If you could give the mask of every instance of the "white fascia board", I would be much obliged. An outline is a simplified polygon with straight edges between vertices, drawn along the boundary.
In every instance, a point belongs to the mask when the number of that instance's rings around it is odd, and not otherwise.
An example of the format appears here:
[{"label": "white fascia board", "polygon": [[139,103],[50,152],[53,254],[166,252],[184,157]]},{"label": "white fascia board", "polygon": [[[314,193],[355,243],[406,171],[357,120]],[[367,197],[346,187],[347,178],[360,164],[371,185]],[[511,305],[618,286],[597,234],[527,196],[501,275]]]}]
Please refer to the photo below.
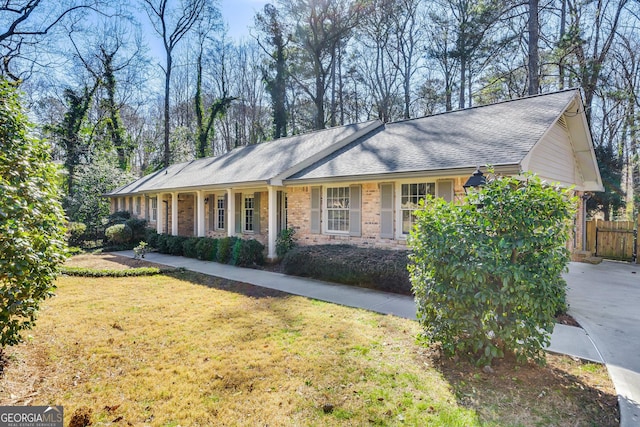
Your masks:
[{"label": "white fascia board", "polygon": [[[435,177],[439,178],[460,177],[469,177],[476,169],[478,165],[461,168],[425,170],[421,171],[396,172],[381,174],[359,175],[353,175],[317,178],[286,180],[282,181],[285,186],[298,186],[338,182],[360,182],[383,181],[393,181],[414,178]],[[521,169],[520,164],[516,164],[491,165],[495,174],[508,175],[517,175],[521,173]],[[483,173],[487,172],[485,166],[481,166]]]}]

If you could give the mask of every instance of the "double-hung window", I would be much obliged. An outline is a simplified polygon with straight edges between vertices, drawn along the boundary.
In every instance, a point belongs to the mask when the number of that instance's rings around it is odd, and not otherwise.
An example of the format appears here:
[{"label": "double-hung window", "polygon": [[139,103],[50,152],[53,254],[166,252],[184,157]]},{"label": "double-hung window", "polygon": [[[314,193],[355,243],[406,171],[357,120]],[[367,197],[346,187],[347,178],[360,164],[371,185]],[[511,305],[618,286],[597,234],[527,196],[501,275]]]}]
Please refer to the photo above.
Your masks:
[{"label": "double-hung window", "polygon": [[255,217],[255,199],[253,194],[244,194],[244,211],[243,232],[253,232],[255,229],[254,219]]},{"label": "double-hung window", "polygon": [[415,222],[415,212],[419,207],[419,201],[424,200],[427,195],[435,195],[435,183],[410,183],[410,184],[401,184],[401,204],[400,208],[401,212],[402,232],[404,235],[409,234]]},{"label": "double-hung window", "polygon": [[225,230],[225,213],[226,209],[225,204],[225,197],[226,196],[222,195],[217,197],[216,202],[217,213],[216,222],[216,230]]},{"label": "double-hung window", "polygon": [[157,197],[154,197],[149,199],[150,204],[149,211],[149,221],[157,221],[157,201],[158,201]]},{"label": "double-hung window", "polygon": [[327,190],[326,202],[327,218],[327,232],[349,232],[350,220],[350,187],[329,187]]}]

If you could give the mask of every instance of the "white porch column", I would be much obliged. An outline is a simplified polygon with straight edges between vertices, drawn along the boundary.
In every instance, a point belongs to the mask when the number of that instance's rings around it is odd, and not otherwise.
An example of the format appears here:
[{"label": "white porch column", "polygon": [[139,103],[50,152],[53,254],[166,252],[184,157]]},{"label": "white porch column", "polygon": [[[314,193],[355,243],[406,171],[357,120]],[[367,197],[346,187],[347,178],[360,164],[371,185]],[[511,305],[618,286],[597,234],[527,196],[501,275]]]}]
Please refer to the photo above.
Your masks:
[{"label": "white porch column", "polygon": [[163,225],[165,221],[165,213],[163,199],[164,193],[160,193],[155,197],[157,197],[156,208],[156,230],[158,234],[163,234]]},{"label": "white porch column", "polygon": [[[205,195],[203,190],[199,190],[197,193],[197,216],[196,214],[197,222],[197,236],[201,237],[205,236],[206,232],[205,225]],[[212,203],[213,201],[211,200],[208,202]]]},{"label": "white porch column", "polygon": [[268,259],[274,259],[277,257],[276,248],[276,242],[278,226],[277,221],[278,216],[277,199],[278,192],[276,187],[270,186],[268,188]]},{"label": "white porch column", "polygon": [[178,234],[178,194],[177,192],[173,192],[172,194],[171,192],[172,198],[172,212],[171,233],[172,235],[177,236]]},{"label": "white porch column", "polygon": [[232,189],[227,189],[227,223],[228,225],[227,230],[227,234],[230,238],[235,235],[235,195]]}]

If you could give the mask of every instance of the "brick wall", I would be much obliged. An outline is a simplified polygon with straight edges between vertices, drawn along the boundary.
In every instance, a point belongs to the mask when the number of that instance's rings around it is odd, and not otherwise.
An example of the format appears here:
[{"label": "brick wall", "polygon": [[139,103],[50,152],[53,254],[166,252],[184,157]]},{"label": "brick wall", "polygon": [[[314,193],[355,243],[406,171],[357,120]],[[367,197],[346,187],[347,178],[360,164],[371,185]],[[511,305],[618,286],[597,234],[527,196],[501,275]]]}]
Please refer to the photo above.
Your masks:
[{"label": "brick wall", "polygon": [[179,220],[178,225],[178,235],[183,236],[194,236],[195,216],[195,209],[196,195],[193,193],[178,193],[178,216]]}]

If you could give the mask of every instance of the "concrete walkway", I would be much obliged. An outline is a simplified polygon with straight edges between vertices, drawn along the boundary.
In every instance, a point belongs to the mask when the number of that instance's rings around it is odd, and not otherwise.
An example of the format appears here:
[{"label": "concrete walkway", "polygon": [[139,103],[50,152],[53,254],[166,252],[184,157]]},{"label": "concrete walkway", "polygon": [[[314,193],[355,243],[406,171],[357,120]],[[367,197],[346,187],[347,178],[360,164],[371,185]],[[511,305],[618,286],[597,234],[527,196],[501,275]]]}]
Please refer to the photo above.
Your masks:
[{"label": "concrete walkway", "polygon": [[598,265],[579,263],[572,263],[569,272],[565,277],[569,287],[568,292],[569,312],[581,325],[599,349],[617,391],[621,415],[621,427],[640,426],[640,266],[624,263],[606,261]]},{"label": "concrete walkway", "polygon": [[[614,263],[605,262],[597,266],[571,262],[569,274],[564,275],[569,285],[568,299],[570,307],[569,312],[585,329],[558,324],[555,326],[548,351],[606,364],[619,396],[621,415],[621,426],[638,426],[638,402],[640,391],[640,268]],[[288,293],[343,305],[416,320],[416,306],[412,297],[355,287],[325,282],[259,270],[240,268],[218,263],[154,253],[146,254],[147,261],[277,290]],[[124,251],[117,254],[133,257],[133,251]],[[638,295],[629,299],[628,290],[633,289]],[[612,305],[608,303],[614,293],[616,302]],[[614,341],[617,336],[622,342]],[[633,335],[625,335],[627,330]],[[636,277],[633,271],[639,271]],[[594,306],[602,306],[599,310]]]}]

